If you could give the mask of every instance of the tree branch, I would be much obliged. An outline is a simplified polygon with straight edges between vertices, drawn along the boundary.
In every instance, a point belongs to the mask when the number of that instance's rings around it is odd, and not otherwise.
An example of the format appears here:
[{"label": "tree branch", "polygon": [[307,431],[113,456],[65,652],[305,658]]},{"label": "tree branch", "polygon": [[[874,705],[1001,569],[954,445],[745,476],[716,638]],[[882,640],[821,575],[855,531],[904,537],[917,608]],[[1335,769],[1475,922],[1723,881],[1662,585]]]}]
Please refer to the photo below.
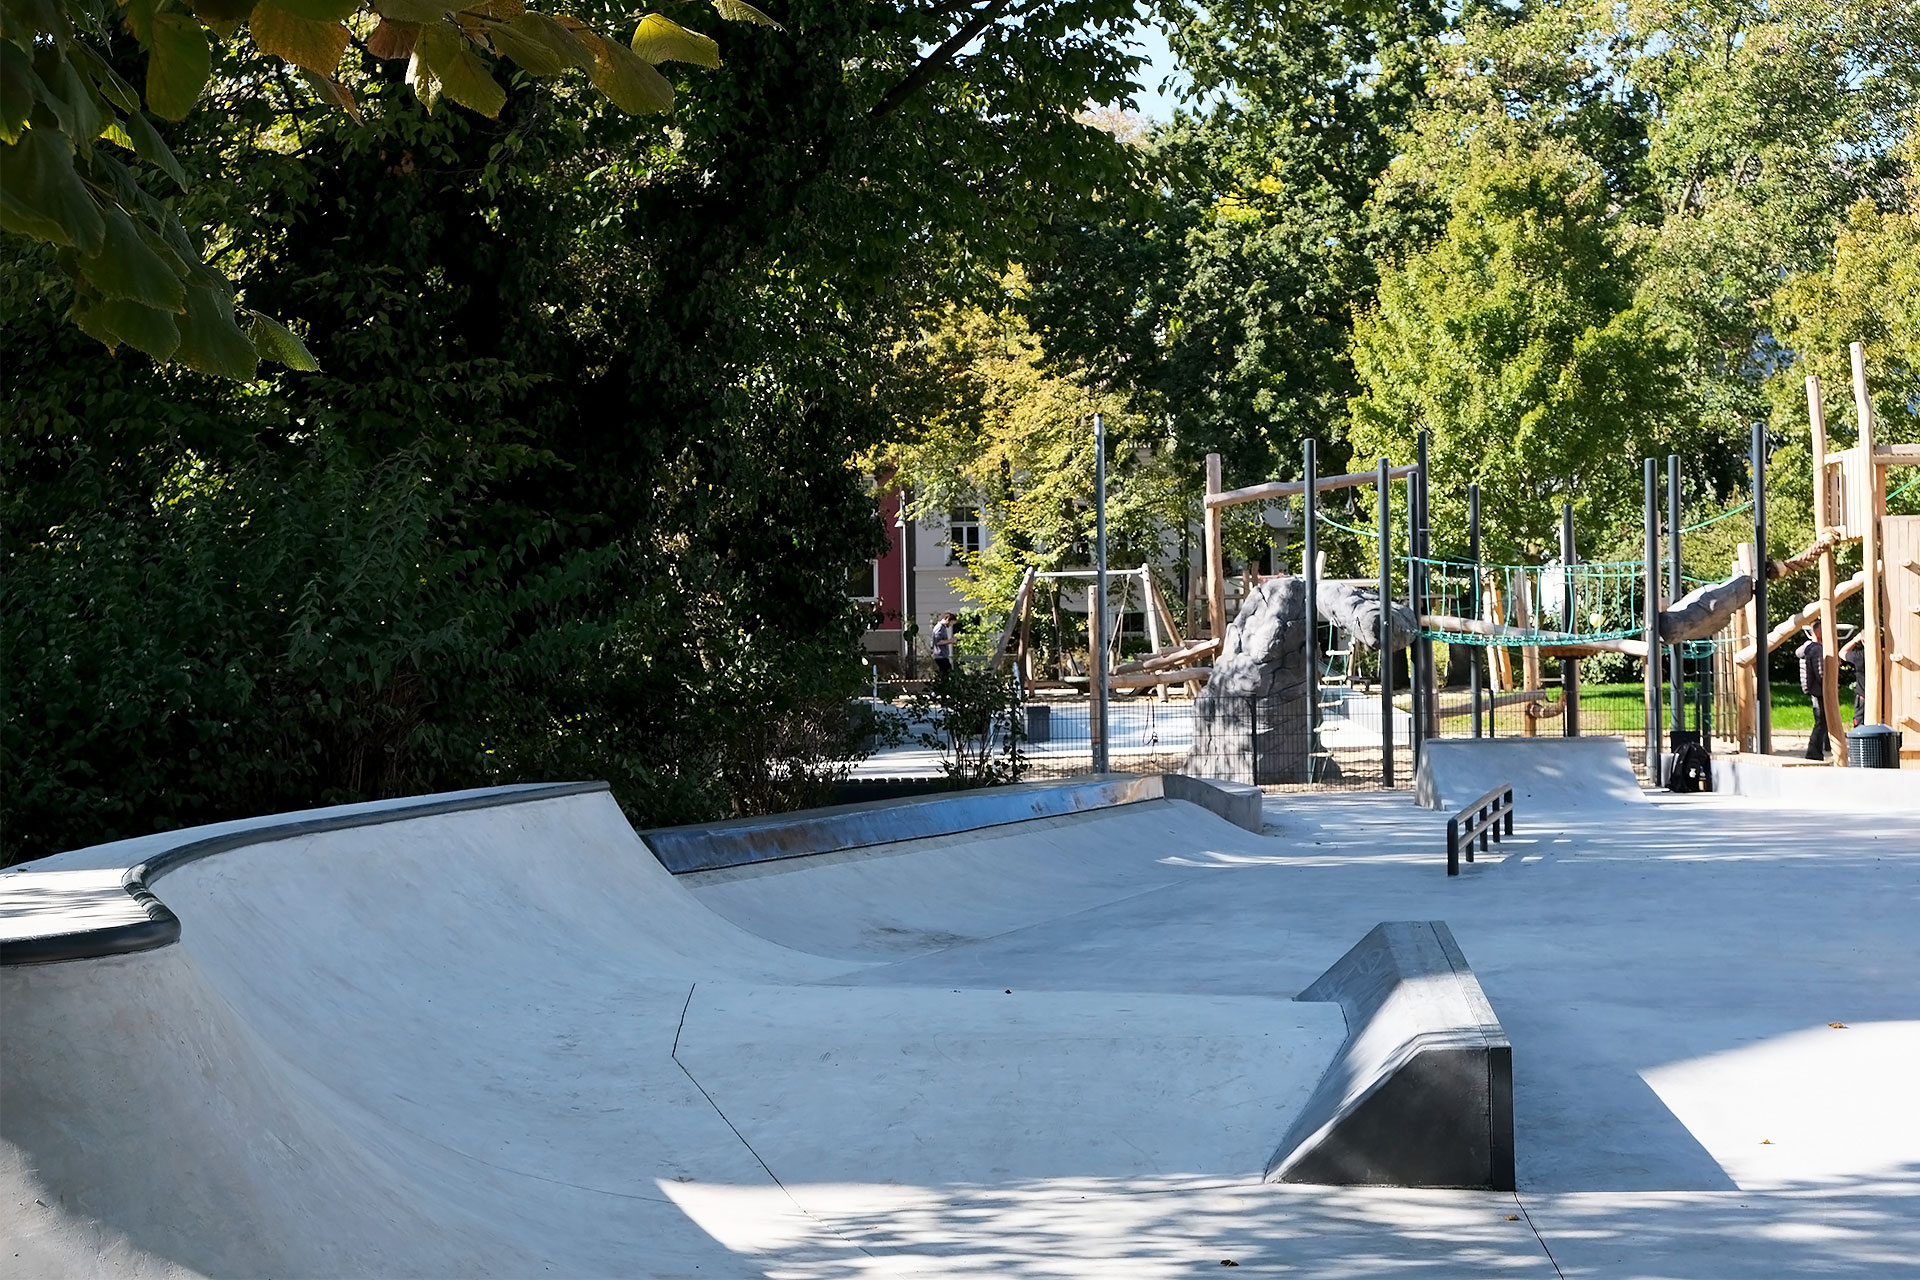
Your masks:
[{"label": "tree branch", "polygon": [[949,63],[957,53],[970,43],[988,26],[1003,16],[1012,5],[1013,0],[989,0],[988,4],[979,10],[948,39],[920,60],[903,79],[884,95],[869,112],[869,119],[878,119],[899,108],[932,77]]}]

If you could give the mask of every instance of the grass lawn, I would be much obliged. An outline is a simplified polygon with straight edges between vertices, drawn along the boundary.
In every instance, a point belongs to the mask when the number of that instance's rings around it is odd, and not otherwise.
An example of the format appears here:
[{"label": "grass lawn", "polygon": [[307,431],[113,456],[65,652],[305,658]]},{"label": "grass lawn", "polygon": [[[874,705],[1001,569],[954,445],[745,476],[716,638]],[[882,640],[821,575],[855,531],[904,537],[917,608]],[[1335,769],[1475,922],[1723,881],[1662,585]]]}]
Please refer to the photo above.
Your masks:
[{"label": "grass lawn", "polygon": [[[1637,724],[1642,723],[1644,690],[1640,683],[1581,685],[1581,717],[1605,717],[1608,724]],[[1771,687],[1771,725],[1778,730],[1810,732],[1813,724],[1811,701],[1794,683],[1775,681]],[[1843,686],[1840,698],[1843,717],[1850,722],[1851,688]],[[1663,727],[1669,727],[1665,709],[1671,697],[1671,690],[1663,684]],[[1731,707],[1723,712],[1716,708],[1716,715],[1731,714]]]}]

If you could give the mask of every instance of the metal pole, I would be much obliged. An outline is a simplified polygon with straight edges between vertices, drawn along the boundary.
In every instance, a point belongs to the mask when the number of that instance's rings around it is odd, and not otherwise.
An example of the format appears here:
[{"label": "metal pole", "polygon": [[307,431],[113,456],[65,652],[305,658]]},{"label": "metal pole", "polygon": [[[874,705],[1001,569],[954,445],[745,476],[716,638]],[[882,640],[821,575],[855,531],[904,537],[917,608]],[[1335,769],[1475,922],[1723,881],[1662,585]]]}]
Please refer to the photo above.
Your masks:
[{"label": "metal pole", "polygon": [[1658,468],[1653,457],[1643,459],[1643,629],[1647,649],[1644,663],[1645,725],[1645,768],[1649,786],[1661,786],[1662,747],[1661,736],[1662,705],[1659,627],[1661,568],[1659,553]]},{"label": "metal pole", "polygon": [[1394,784],[1392,716],[1393,708],[1391,635],[1391,582],[1390,461],[1382,456],[1378,461],[1376,482],[1379,565],[1379,609],[1377,641],[1379,664],[1380,731],[1383,786],[1391,788]]},{"label": "metal pole", "polygon": [[1764,424],[1756,422],[1751,430],[1750,461],[1752,476],[1754,545],[1753,588],[1756,620],[1754,677],[1756,685],[1756,746],[1762,756],[1771,754],[1771,702],[1769,672],[1767,583],[1769,559],[1766,548],[1765,502],[1767,453]]},{"label": "metal pole", "polygon": [[1317,440],[1308,437],[1303,444],[1303,554],[1304,606],[1306,631],[1305,660],[1308,709],[1307,726],[1308,781],[1314,780],[1315,753],[1318,749],[1318,730],[1320,720],[1317,641],[1318,614],[1317,609],[1318,578],[1317,559]]},{"label": "metal pole", "polygon": [[1107,606],[1106,471],[1104,417],[1098,412],[1093,416],[1096,454],[1096,490],[1095,497],[1096,527],[1094,608],[1090,627],[1091,647],[1090,660],[1093,713],[1090,719],[1092,767],[1096,773],[1108,772],[1108,677],[1106,665],[1105,611]]},{"label": "metal pole", "polygon": [[[1469,596],[1471,614],[1476,621],[1480,618],[1482,607],[1480,596],[1481,559],[1480,532],[1480,493],[1478,483],[1469,485],[1468,496],[1469,556],[1472,566],[1472,577]],[[1488,656],[1485,647],[1475,647],[1470,664],[1470,689],[1472,708],[1472,738],[1482,738],[1480,665],[1483,656]],[[1492,717],[1490,709],[1488,717],[1490,730]]]},{"label": "metal pole", "polygon": [[[1571,503],[1563,503],[1561,537],[1563,573],[1562,629],[1565,634],[1572,635],[1575,622],[1575,545]],[[1562,656],[1561,663],[1563,737],[1579,737],[1578,712],[1578,659]]]},{"label": "metal pole", "polygon": [[1419,469],[1410,486],[1410,494],[1418,501],[1410,501],[1410,539],[1412,558],[1409,576],[1410,601],[1416,624],[1416,633],[1413,647],[1414,717],[1413,767],[1417,771],[1426,740],[1433,734],[1433,709],[1434,682],[1432,646],[1419,622],[1427,608],[1429,540],[1428,496],[1429,433],[1423,429],[1417,435],[1417,461]]},{"label": "metal pole", "polygon": [[[1681,533],[1682,506],[1679,455],[1669,455],[1667,459],[1668,564],[1668,597],[1670,601],[1679,599],[1684,593]],[[1685,674],[1682,644],[1668,645],[1670,692],[1670,733],[1682,732],[1685,727],[1684,684]]]}]

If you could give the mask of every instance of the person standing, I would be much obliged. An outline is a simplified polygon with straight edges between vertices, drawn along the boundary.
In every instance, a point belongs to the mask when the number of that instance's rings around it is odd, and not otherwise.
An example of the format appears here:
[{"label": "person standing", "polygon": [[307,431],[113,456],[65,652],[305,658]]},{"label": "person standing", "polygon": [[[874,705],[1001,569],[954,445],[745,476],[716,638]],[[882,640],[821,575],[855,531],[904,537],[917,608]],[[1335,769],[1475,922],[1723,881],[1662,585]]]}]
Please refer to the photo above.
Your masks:
[{"label": "person standing", "polygon": [[1810,696],[1813,712],[1813,727],[1806,754],[1806,759],[1823,761],[1827,756],[1828,736],[1823,691],[1823,633],[1820,623],[1816,621],[1806,631],[1807,639],[1797,651],[1800,688]]},{"label": "person standing", "polygon": [[950,611],[941,615],[932,632],[932,654],[936,667],[936,678],[943,677],[952,671],[953,664],[956,615]]}]

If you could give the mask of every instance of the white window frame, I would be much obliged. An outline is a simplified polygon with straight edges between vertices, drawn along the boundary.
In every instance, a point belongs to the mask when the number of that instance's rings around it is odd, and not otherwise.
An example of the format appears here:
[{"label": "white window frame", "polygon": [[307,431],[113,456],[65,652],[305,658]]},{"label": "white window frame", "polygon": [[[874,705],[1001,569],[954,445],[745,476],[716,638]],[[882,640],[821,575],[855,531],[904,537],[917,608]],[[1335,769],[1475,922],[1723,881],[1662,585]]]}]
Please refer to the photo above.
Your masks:
[{"label": "white window frame", "polygon": [[965,556],[978,554],[984,550],[987,542],[985,523],[979,506],[951,507],[948,512],[949,565],[960,564]]}]

